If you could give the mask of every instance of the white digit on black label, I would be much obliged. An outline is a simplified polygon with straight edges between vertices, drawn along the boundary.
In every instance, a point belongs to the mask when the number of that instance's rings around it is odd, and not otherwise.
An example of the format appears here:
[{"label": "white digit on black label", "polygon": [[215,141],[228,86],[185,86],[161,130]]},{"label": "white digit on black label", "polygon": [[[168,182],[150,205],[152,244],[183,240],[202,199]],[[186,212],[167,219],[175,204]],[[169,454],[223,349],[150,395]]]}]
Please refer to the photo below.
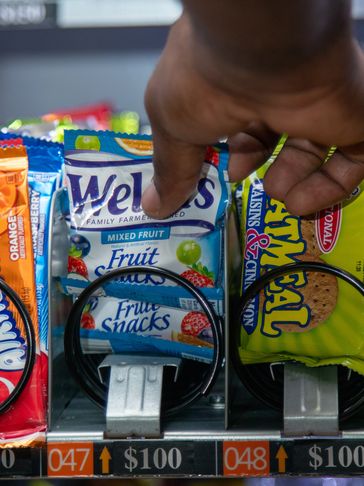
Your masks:
[{"label": "white digit on black label", "polygon": [[6,469],[10,469],[14,466],[15,462],[15,453],[10,449],[4,449],[1,453],[1,462],[2,466]]},{"label": "white digit on black label", "polygon": [[162,470],[168,467],[174,470],[176,470],[180,468],[182,464],[182,453],[178,448],[174,447],[167,452],[164,448],[156,448],[153,453],[151,459],[149,456],[150,452],[148,448],[143,449],[140,451],[142,455],[142,461],[141,470],[147,470],[151,469],[150,461],[156,469]]},{"label": "white digit on black label", "polygon": [[[344,468],[348,468],[353,464],[359,468],[364,468],[364,445],[359,445],[352,449],[347,445],[344,445],[339,448],[337,452],[337,459],[340,466]],[[326,468],[332,468],[337,467],[337,464],[335,462],[335,451],[333,446],[329,446],[331,447],[326,448],[327,454],[327,463]],[[309,454],[313,457],[312,453]]]},{"label": "white digit on black label", "polygon": [[181,451],[177,448],[171,448],[168,454],[168,463],[171,469],[179,469],[182,463],[182,456]]},{"label": "white digit on black label", "polygon": [[153,458],[153,462],[156,468],[159,469],[165,469],[167,465],[167,455],[166,451],[162,448],[158,448],[154,450]]},{"label": "white digit on black label", "polygon": [[338,457],[340,465],[345,468],[349,467],[352,463],[353,457],[351,449],[347,446],[342,446],[339,450]]},{"label": "white digit on black label", "polygon": [[363,468],[364,466],[364,446],[360,445],[354,449],[353,454],[354,462],[357,467]]}]

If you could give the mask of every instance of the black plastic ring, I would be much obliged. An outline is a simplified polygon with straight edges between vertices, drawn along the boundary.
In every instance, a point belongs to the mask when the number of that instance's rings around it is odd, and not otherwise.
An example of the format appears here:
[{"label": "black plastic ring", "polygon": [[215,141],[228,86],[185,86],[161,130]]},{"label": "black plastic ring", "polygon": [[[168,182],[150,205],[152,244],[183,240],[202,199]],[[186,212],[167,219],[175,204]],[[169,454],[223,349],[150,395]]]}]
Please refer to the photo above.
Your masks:
[{"label": "black plastic ring", "polygon": [[[279,409],[280,400],[276,399],[275,395],[269,395],[274,392],[267,390],[266,384],[261,383],[257,377],[255,380],[254,369],[255,366],[263,366],[263,364],[252,364],[246,365],[241,363],[238,348],[240,341],[241,323],[242,317],[249,303],[272,281],[282,276],[296,272],[318,272],[330,274],[342,279],[364,296],[364,283],[347,271],[326,263],[318,262],[296,262],[294,263],[280,266],[269,271],[261,276],[248,287],[241,299],[239,318],[235,321],[234,332],[231,334],[233,339],[230,346],[232,363],[241,381],[252,395],[269,406],[273,408]],[[353,415],[364,402],[364,388],[363,392],[356,401],[345,408],[341,414],[341,419],[346,419]],[[261,395],[272,396],[272,399],[266,399]]]},{"label": "black plastic ring", "polygon": [[31,318],[27,309],[18,295],[5,281],[0,278],[0,289],[5,295],[11,301],[18,312],[21,319],[24,325],[25,334],[27,342],[26,357],[22,374],[15,387],[8,397],[0,405],[0,413],[2,413],[8,409],[19,397],[27,384],[31,375],[35,360],[36,346],[35,339],[35,335]]},{"label": "black plastic ring", "polygon": [[214,383],[221,367],[223,356],[223,341],[221,323],[212,306],[199,289],[187,280],[174,272],[158,267],[140,266],[134,267],[125,267],[113,270],[98,278],[91,283],[81,292],[71,309],[66,325],[64,337],[64,345],[65,359],[72,374],[79,385],[96,404],[102,407],[106,407],[106,400],[107,386],[101,383],[96,372],[94,363],[83,354],[80,339],[80,322],[83,309],[92,295],[108,281],[127,275],[146,273],[164,277],[179,285],[190,293],[197,301],[206,315],[210,323],[214,342],[214,355],[208,371],[201,383],[185,396],[177,406],[167,408],[164,413],[171,414],[179,411],[196,400],[201,396],[206,395]]}]

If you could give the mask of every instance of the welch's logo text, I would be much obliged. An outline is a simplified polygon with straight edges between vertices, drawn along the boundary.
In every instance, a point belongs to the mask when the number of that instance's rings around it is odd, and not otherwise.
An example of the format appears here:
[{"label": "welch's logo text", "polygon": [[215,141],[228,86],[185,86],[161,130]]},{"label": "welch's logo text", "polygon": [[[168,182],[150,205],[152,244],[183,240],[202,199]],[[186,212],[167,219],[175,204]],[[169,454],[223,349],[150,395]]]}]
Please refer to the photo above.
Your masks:
[{"label": "welch's logo text", "polygon": [[[90,169],[85,173],[78,168],[78,173],[70,173],[71,169],[68,165],[67,182],[70,200],[73,207],[72,213],[75,219],[84,221],[81,225],[85,226],[85,221],[92,216],[99,216],[107,218],[126,216],[142,212],[141,201],[142,194],[150,180],[150,170],[147,175],[139,171],[128,172],[126,167],[118,168],[119,173],[110,173],[110,166],[98,170],[102,173],[89,175]],[[190,210],[194,212],[208,209],[214,206],[220,197],[216,182],[212,178],[206,177],[199,181],[196,196],[182,207],[185,214]]]}]

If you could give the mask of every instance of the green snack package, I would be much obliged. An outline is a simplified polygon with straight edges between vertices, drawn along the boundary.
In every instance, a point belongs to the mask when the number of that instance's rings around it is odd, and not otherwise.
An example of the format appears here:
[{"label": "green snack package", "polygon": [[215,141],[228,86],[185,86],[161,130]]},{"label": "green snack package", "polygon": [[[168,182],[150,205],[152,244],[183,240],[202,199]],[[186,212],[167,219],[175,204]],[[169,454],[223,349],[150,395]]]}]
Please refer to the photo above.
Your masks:
[{"label": "green snack package", "polygon": [[[334,276],[317,272],[300,272],[280,277],[270,283],[250,302],[241,319],[240,328],[239,356],[242,363],[247,364],[293,360],[312,366],[339,364],[346,366],[364,375],[364,297],[348,283]],[[348,271],[360,281],[364,281],[364,182],[355,190],[347,200],[320,212],[310,218],[294,216],[287,211],[283,203],[269,197],[263,189],[263,179],[272,159],[256,172],[246,179],[238,190],[241,199],[236,201],[241,213],[241,228],[243,269],[241,289],[244,293],[251,283],[268,270],[290,263],[302,261],[324,262]]]}]

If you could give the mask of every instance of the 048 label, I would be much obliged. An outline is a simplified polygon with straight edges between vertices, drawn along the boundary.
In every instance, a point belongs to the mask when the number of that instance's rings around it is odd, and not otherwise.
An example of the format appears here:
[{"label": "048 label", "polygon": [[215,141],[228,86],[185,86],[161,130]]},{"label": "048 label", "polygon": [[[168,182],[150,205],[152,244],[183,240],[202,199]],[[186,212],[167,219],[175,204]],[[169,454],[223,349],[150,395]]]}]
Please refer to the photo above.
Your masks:
[{"label": "048 label", "polygon": [[224,476],[265,476],[270,474],[270,460],[269,441],[226,441],[223,445],[223,462]]}]

